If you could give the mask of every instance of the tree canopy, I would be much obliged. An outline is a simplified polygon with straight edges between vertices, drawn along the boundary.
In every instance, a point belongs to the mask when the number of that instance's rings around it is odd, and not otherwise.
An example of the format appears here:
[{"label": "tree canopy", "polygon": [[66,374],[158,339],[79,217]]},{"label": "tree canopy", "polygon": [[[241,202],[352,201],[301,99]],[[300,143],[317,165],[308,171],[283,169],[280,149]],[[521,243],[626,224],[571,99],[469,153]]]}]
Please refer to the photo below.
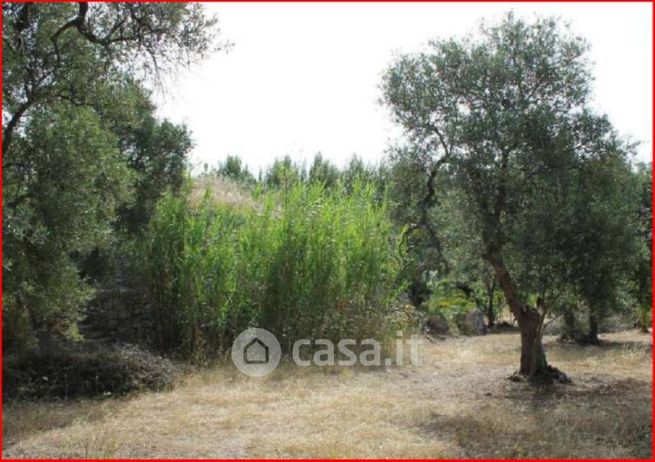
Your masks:
[{"label": "tree canopy", "polygon": [[[590,106],[590,68],[586,56],[587,44],[555,19],[537,19],[531,24],[509,13],[498,25],[482,25],[478,35],[431,42],[429,51],[401,56],[388,70],[384,78],[384,100],[396,121],[405,129],[408,148],[422,154],[415,157],[421,169],[427,172],[427,195],[429,199],[439,172],[443,171],[463,194],[468,205],[460,209],[476,231],[482,257],[491,267],[522,332],[521,374],[535,380],[555,378],[559,372],[547,365],[541,342],[545,316],[555,307],[570,258],[580,262],[578,290],[585,290],[585,283],[581,281],[584,265],[603,266],[605,275],[611,275],[620,258],[603,252],[603,263],[588,256],[590,241],[581,233],[585,220],[599,227],[592,230],[599,236],[606,230],[624,236],[628,229],[616,226],[621,220],[620,214],[599,224],[588,207],[579,207],[586,200],[571,190],[586,191],[585,182],[593,181],[585,172],[593,171],[598,185],[606,194],[593,196],[598,202],[595,208],[608,210],[621,187],[613,183],[627,167],[631,146],[620,138],[606,117],[595,113]],[[605,268],[605,259],[612,262]]]},{"label": "tree canopy", "polygon": [[137,232],[142,229],[164,189],[180,187],[191,142],[188,128],[157,119],[149,91],[144,88],[144,82],[156,83],[165,73],[204,57],[217,47],[215,19],[205,15],[201,4],[93,3],[82,2],[74,4],[3,3],[3,213],[5,302],[3,306],[5,345],[29,343],[38,332],[74,333],[76,321],[92,290],[79,273],[87,256],[116,239],[116,231]]}]

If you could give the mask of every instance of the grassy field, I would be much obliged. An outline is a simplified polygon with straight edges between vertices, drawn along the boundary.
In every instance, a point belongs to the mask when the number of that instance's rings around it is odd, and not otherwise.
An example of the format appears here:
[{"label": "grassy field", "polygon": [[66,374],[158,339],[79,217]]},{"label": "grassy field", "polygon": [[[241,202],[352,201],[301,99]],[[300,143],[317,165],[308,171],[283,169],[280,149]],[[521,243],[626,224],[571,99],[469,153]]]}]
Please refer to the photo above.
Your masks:
[{"label": "grassy field", "polygon": [[264,380],[243,379],[232,368],[222,367],[186,375],[174,391],[125,398],[67,403],[37,403],[4,405],[3,457],[64,458],[88,457],[156,458],[239,458],[243,457],[288,458],[379,458],[390,457],[413,458],[547,457],[564,458],[645,458],[651,457],[652,399],[652,337],[632,331],[604,335],[604,346],[583,347],[558,344],[551,337],[545,340],[550,363],[567,372],[575,383],[541,390],[507,380],[517,365],[519,337],[513,333],[425,341],[419,352],[423,365],[374,370],[340,369],[303,369],[284,365]]}]

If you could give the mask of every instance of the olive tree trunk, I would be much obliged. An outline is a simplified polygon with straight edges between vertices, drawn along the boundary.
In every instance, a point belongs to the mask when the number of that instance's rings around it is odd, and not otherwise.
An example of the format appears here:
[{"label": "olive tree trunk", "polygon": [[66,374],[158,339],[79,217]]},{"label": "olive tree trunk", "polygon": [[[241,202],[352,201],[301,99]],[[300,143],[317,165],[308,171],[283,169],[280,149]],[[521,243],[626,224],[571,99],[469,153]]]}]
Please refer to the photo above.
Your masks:
[{"label": "olive tree trunk", "polygon": [[496,319],[494,308],[494,299],[496,288],[496,281],[493,277],[491,284],[487,284],[487,295],[488,299],[487,300],[486,313],[488,321],[488,328],[494,328]]},{"label": "olive tree trunk", "polygon": [[588,333],[586,337],[586,343],[593,344],[597,344],[601,342],[598,337],[599,329],[599,318],[597,314],[592,310],[589,315],[589,328]]},{"label": "olive tree trunk", "polygon": [[552,381],[555,369],[550,367],[547,362],[542,342],[544,316],[536,309],[522,302],[516,285],[508,271],[500,254],[488,254],[486,258],[491,265],[511,311],[518,323],[521,336],[521,356],[518,374],[533,382],[548,382]]}]

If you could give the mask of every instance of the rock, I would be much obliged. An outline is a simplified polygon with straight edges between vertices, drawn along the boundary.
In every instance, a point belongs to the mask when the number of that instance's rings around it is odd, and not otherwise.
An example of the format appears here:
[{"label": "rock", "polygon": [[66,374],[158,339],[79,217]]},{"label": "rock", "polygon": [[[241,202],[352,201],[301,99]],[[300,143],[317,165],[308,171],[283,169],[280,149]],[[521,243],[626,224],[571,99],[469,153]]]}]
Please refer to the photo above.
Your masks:
[{"label": "rock", "polygon": [[461,334],[466,335],[481,335],[486,333],[486,328],[483,314],[480,310],[474,309],[465,313],[461,313],[456,316],[455,320],[457,327]]},{"label": "rock", "polygon": [[449,326],[447,321],[443,315],[439,314],[429,315],[425,323],[425,327],[428,332],[429,333],[437,335],[444,335],[449,333]]}]

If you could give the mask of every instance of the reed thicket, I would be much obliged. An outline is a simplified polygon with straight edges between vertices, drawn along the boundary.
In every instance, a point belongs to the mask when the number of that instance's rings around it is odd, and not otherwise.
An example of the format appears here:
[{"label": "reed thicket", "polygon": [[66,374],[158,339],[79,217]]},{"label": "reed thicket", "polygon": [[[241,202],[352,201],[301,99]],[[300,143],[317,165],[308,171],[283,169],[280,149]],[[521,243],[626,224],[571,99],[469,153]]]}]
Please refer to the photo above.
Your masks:
[{"label": "reed thicket", "polygon": [[150,224],[142,252],[156,339],[160,347],[192,359],[203,360],[229,348],[235,336],[248,327],[261,327],[274,332],[286,352],[298,338],[359,339],[374,337],[382,341],[404,321],[396,310],[400,269],[392,224],[388,216],[386,202],[376,200],[373,186],[358,184],[346,194],[342,188],[327,190],[320,186],[300,183],[280,191],[258,193],[253,204],[244,207],[216,204],[209,189],[199,203],[193,206],[186,195],[179,196],[167,195],[162,199]]}]

